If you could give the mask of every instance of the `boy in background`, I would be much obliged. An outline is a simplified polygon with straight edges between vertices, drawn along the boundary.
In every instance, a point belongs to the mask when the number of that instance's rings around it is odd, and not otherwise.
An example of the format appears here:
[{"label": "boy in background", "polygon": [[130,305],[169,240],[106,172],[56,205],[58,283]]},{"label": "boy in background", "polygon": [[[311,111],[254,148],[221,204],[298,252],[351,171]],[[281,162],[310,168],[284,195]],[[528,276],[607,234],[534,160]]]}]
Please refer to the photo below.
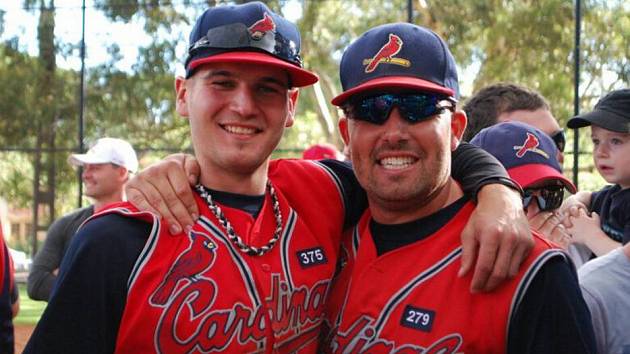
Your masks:
[{"label": "boy in background", "polygon": [[599,101],[591,112],[569,119],[568,128],[578,128],[591,125],[591,135],[593,143],[593,158],[597,169],[604,179],[611,184],[596,192],[580,192],[566,200],[562,209],[568,212],[569,216],[565,222],[572,237],[572,241],[586,245],[598,258],[587,263],[579,269],[578,275],[584,298],[590,310],[597,344],[597,353],[630,353],[630,340],[627,334],[627,326],[630,320],[630,301],[628,297],[630,286],[630,180],[630,89],[622,89],[610,92]]},{"label": "boy in background", "polygon": [[630,88],[613,91],[601,99],[595,106],[593,111],[570,119],[568,123],[568,128],[579,128],[591,125],[591,135],[593,143],[593,155],[594,163],[598,171],[605,180],[611,184],[596,192],[581,191],[566,200],[561,210],[568,212],[569,217],[565,221],[565,225],[572,237],[572,242],[582,244],[589,248],[596,256],[600,256],[630,241],[630,171]]}]

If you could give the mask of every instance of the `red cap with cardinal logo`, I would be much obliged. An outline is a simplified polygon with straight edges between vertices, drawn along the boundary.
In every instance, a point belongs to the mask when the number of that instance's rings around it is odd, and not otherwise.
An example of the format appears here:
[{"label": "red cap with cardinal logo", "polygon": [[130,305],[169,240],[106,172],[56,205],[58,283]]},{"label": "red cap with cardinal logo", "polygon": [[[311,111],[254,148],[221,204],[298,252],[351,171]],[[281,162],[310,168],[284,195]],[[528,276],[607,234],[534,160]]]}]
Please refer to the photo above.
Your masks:
[{"label": "red cap with cardinal logo", "polygon": [[278,67],[286,70],[290,76],[292,86],[299,87],[311,85],[318,81],[317,75],[302,68],[300,53],[301,38],[297,26],[272,11],[262,2],[251,2],[241,5],[218,6],[208,9],[198,18],[195,25],[190,34],[188,54],[185,64],[187,78],[191,77],[199,66],[207,63],[220,62],[231,62],[248,63]]},{"label": "red cap with cardinal logo", "polygon": [[548,135],[536,128],[524,123],[512,121],[497,124],[482,130],[469,142],[478,146],[489,152],[501,162],[511,177],[524,188],[545,180],[560,180],[571,194],[576,192],[576,187],[570,180],[563,176],[561,167],[557,159],[557,148],[554,142]]}]

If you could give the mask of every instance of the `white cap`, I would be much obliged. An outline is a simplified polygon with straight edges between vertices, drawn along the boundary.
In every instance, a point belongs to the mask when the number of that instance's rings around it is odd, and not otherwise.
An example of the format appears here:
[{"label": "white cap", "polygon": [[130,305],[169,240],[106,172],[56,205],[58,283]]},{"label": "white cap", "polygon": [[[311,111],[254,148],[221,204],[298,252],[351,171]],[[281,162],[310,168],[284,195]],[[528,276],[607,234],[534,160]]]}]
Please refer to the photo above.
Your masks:
[{"label": "white cap", "polygon": [[132,146],[125,140],[114,138],[100,138],[94,146],[89,149],[86,154],[73,154],[68,158],[68,162],[76,166],[82,166],[85,164],[93,164],[112,163],[124,167],[131,172],[136,172],[138,168],[138,162],[136,154]]}]

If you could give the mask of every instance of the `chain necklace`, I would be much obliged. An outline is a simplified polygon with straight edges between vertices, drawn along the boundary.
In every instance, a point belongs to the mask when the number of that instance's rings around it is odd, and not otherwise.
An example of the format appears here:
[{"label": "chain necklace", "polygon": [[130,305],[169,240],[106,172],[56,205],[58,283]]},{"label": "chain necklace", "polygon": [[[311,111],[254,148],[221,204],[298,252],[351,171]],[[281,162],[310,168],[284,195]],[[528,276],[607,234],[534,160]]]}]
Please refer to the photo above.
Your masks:
[{"label": "chain necklace", "polygon": [[266,245],[259,247],[251,246],[244,243],[241,237],[236,234],[231,224],[227,219],[219,206],[215,204],[209,192],[203,185],[199,184],[194,187],[199,194],[206,202],[210,210],[227,232],[227,236],[238,248],[242,252],[252,256],[261,256],[270,251],[274,246],[278,240],[282,231],[282,217],[277,196],[274,189],[269,180],[268,179],[267,185],[273,204],[273,210],[276,221],[276,228],[273,235]]}]

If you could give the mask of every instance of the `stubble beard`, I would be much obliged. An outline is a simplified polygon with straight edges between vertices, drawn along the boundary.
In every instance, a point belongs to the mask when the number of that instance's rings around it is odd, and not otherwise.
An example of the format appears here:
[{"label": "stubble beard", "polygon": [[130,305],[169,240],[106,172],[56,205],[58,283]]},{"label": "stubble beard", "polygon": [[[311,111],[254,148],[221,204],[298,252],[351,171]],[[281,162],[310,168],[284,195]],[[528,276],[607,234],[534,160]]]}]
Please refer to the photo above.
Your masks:
[{"label": "stubble beard", "polygon": [[366,189],[370,203],[370,207],[376,207],[390,213],[414,213],[428,204],[438,196],[442,190],[446,187],[450,172],[450,160],[440,157],[444,155],[440,151],[436,151],[433,157],[433,163],[428,167],[426,157],[418,161],[421,165],[414,176],[404,177],[394,177],[390,179],[385,183],[370,176],[366,184]]}]

